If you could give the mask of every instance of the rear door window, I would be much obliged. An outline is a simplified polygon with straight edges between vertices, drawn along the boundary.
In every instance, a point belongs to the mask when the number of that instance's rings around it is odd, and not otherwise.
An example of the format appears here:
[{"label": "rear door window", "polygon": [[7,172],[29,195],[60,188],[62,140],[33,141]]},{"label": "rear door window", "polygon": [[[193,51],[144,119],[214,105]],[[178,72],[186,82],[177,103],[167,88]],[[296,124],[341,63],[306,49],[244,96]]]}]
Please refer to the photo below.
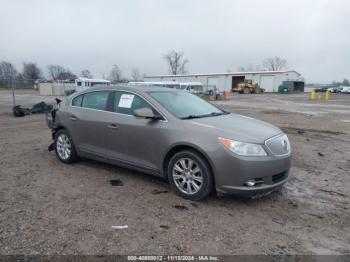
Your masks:
[{"label": "rear door window", "polygon": [[134,110],[142,108],[149,108],[153,111],[153,107],[146,101],[142,98],[137,95],[127,92],[115,92],[114,103],[114,112],[120,113],[122,114],[133,115]]},{"label": "rear door window", "polygon": [[106,91],[95,91],[97,92],[92,92],[84,94],[82,102],[82,107],[87,108],[95,109],[100,110],[106,110],[108,98],[110,92]]}]

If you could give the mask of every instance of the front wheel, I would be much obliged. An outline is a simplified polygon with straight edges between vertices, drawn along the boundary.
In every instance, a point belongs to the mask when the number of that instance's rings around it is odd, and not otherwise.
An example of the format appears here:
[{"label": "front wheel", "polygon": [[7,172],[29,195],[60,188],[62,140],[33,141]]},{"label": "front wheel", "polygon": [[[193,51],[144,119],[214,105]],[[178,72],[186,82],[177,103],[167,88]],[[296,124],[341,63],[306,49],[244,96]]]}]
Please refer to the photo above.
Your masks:
[{"label": "front wheel", "polygon": [[248,94],[251,93],[249,88],[244,88],[243,91],[244,94]]},{"label": "front wheel", "polygon": [[210,168],[206,160],[199,154],[193,151],[182,151],[177,153],[170,159],[167,170],[167,174],[171,185],[174,190],[181,196],[187,199],[194,200],[201,200],[205,198],[212,192],[214,183],[212,173]]},{"label": "front wheel", "polygon": [[56,154],[60,161],[64,163],[72,163],[77,161],[79,157],[78,156],[75,149],[73,142],[69,134],[65,129],[60,129],[55,135],[55,150]]}]

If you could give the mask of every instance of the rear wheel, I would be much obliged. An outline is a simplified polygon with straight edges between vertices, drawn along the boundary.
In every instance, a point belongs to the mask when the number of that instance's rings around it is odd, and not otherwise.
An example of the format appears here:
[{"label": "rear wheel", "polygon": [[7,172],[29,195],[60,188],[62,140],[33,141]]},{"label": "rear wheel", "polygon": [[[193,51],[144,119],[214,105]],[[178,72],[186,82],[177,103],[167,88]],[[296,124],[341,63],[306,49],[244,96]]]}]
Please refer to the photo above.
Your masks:
[{"label": "rear wheel", "polygon": [[200,200],[205,198],[212,192],[213,188],[213,179],[212,175],[211,170],[207,162],[202,156],[197,153],[193,151],[186,150],[177,153],[170,159],[167,170],[167,174],[171,185],[174,190],[181,196],[187,199],[194,200]]},{"label": "rear wheel", "polygon": [[78,156],[75,149],[73,142],[69,134],[65,129],[60,129],[55,135],[55,150],[56,154],[60,161],[64,162],[65,163],[72,163],[77,161],[79,157]]},{"label": "rear wheel", "polygon": [[248,88],[244,88],[243,93],[245,94],[249,94],[250,93],[250,89]]}]

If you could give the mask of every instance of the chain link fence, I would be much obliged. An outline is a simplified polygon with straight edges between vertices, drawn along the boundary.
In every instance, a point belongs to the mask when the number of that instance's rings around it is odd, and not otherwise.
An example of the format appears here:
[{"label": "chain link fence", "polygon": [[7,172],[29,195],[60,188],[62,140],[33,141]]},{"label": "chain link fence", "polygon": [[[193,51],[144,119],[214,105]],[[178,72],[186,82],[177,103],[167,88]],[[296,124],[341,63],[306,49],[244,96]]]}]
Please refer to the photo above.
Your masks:
[{"label": "chain link fence", "polygon": [[33,79],[8,79],[0,78],[0,88],[3,89],[13,89],[11,88],[20,89],[31,89],[35,88],[36,85],[37,87],[38,81],[39,80]]}]

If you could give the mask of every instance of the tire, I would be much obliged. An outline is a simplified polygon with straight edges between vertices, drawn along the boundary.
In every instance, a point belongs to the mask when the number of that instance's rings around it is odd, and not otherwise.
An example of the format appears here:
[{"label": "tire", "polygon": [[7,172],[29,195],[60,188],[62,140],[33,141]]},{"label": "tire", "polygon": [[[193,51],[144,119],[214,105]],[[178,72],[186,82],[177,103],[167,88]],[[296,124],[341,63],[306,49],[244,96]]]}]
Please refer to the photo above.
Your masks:
[{"label": "tire", "polygon": [[243,91],[244,94],[249,94],[250,93],[250,89],[248,88],[244,88]]},{"label": "tire", "polygon": [[214,182],[212,173],[208,163],[201,155],[193,151],[189,150],[185,150],[177,153],[172,156],[168,163],[167,170],[167,175],[171,186],[176,193],[186,199],[189,199],[195,201],[201,200],[207,197],[213,190]]},{"label": "tire", "polygon": [[55,135],[54,146],[56,154],[59,160],[64,163],[69,164],[76,162],[79,158],[76,152],[73,141],[68,131],[64,129],[59,129],[61,130],[57,131]]}]

